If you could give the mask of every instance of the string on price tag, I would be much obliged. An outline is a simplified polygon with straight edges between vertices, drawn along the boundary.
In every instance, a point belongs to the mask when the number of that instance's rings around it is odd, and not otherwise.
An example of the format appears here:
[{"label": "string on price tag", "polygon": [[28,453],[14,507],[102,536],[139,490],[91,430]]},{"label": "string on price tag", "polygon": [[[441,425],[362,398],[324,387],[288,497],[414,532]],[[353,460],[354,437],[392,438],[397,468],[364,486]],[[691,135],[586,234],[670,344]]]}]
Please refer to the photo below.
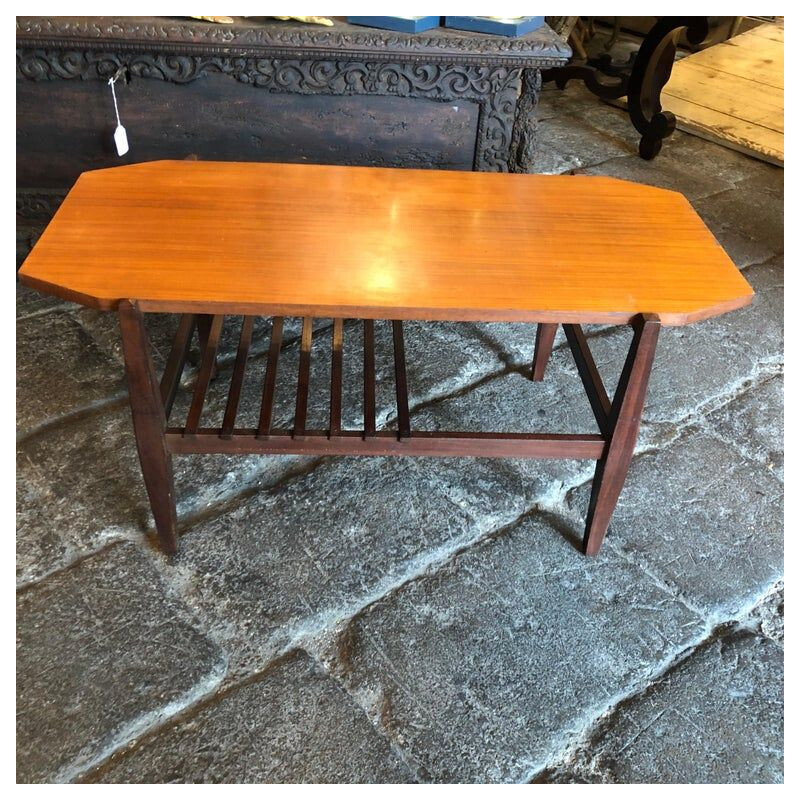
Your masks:
[{"label": "string on price tag", "polygon": [[119,77],[124,74],[125,67],[120,67],[115,74],[108,81],[111,90],[117,124],[114,134],[114,140],[118,155],[123,156],[128,152],[129,146],[126,129],[121,123],[115,90],[115,84]]}]

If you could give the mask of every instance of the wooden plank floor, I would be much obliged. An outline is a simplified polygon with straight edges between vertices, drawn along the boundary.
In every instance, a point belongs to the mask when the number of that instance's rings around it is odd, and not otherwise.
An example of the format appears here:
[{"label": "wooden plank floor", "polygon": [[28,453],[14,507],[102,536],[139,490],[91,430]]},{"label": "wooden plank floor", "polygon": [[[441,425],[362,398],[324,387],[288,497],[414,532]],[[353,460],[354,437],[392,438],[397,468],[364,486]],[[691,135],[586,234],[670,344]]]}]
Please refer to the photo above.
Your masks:
[{"label": "wooden plank floor", "polygon": [[676,115],[678,128],[782,167],[784,159],[784,30],[782,25],[765,24],[676,62],[669,82],[662,92],[662,106]]}]

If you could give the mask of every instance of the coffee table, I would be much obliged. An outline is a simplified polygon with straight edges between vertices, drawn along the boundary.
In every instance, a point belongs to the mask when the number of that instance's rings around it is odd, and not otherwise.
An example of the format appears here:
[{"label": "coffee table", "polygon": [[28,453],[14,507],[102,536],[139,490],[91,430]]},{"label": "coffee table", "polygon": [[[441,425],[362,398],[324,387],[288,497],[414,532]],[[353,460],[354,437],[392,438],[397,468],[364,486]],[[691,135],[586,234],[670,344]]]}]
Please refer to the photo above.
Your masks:
[{"label": "coffee table", "polygon": [[[586,524],[583,552],[595,555],[603,541],[633,454],[660,327],[690,324],[747,305],[754,293],[684,197],[677,193],[605,177],[555,176],[255,163],[160,161],[82,173],[19,273],[24,284],[119,316],[136,443],[162,550],[173,553],[178,543],[171,456],[186,453],[220,453],[520,457],[597,460]],[[558,324],[562,325],[597,423],[597,432],[545,433],[429,432],[411,427],[402,320],[509,321],[538,323],[531,378],[542,380]],[[314,317],[332,318],[329,423],[324,431],[306,426]],[[226,314],[244,317],[224,415],[219,427],[200,427],[204,403],[215,369],[220,333]],[[343,323],[345,319],[363,320],[363,424],[358,431],[342,427]],[[277,429],[271,423],[285,316],[303,317],[298,376],[279,375],[297,384],[293,428]],[[581,326],[599,323],[632,326],[633,336],[613,398],[606,392]],[[397,414],[396,430],[376,429],[374,320],[392,320]],[[256,316],[273,317],[257,428],[241,428],[236,424]],[[147,311],[182,314],[162,378],[157,378],[142,317]],[[195,332],[203,350],[187,417],[181,426],[170,424],[171,411]]]}]

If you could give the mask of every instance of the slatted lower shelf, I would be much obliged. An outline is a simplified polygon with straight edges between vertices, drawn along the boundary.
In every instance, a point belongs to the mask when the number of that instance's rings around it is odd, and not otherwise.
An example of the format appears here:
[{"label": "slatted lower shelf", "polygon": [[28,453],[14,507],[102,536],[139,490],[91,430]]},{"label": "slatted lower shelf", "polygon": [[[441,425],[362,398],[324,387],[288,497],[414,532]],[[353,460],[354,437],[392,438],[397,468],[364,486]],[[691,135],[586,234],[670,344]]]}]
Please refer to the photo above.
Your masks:
[{"label": "slatted lower shelf", "polygon": [[272,429],[273,412],[284,326],[282,317],[274,317],[272,325],[257,428],[235,427],[253,337],[254,317],[243,317],[223,421],[219,429],[199,426],[210,384],[216,372],[217,353],[224,320],[222,316],[183,315],[160,384],[168,421],[195,331],[201,343],[202,355],[184,427],[166,426],[166,446],[171,453],[262,453],[267,454],[456,456],[600,459],[606,442],[600,434],[567,434],[415,431],[411,429],[402,321],[392,321],[397,418],[397,431],[376,430],[375,373],[375,321],[363,319],[363,424],[360,430],[342,430],[343,319],[334,319],[330,334],[331,352],[329,426],[326,430],[307,429],[307,419],[313,333],[313,319],[303,318],[293,428]]}]

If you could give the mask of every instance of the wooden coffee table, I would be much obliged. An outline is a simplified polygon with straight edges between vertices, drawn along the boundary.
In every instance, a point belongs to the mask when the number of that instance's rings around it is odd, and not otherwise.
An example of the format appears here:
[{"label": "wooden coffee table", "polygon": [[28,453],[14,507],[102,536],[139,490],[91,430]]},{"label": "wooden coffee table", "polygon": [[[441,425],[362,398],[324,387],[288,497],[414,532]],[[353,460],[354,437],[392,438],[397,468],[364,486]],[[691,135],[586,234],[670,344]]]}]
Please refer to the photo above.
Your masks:
[{"label": "wooden coffee table", "polygon": [[[660,325],[685,325],[739,308],[751,302],[752,290],[682,194],[604,177],[503,174],[279,164],[161,161],[88,172],[80,177],[19,272],[24,285],[119,315],[134,427],[143,474],[162,548],[173,553],[178,543],[171,457],[182,453],[267,453],[568,458],[597,460],[584,537],[585,553],[598,553],[633,455]],[[409,411],[402,320],[515,321],[538,323],[532,377],[542,380],[558,323],[562,324],[599,431],[569,434],[418,431],[412,427]],[[329,425],[324,431],[306,426],[313,317],[333,318]],[[244,317],[225,413],[219,428],[199,426],[225,315]],[[344,318],[363,320],[363,427],[357,431],[342,427],[342,338]],[[580,325],[592,323],[631,325],[634,335],[612,400],[606,392]],[[258,428],[237,428],[236,421],[256,316],[273,317]],[[293,428],[275,429],[272,414],[285,315],[303,317],[298,376],[279,376],[297,383]],[[375,429],[375,319],[392,320],[398,429]],[[182,313],[162,378],[156,376],[143,319],[143,312]],[[176,427],[169,418],[195,330],[203,350],[187,420]]]}]

